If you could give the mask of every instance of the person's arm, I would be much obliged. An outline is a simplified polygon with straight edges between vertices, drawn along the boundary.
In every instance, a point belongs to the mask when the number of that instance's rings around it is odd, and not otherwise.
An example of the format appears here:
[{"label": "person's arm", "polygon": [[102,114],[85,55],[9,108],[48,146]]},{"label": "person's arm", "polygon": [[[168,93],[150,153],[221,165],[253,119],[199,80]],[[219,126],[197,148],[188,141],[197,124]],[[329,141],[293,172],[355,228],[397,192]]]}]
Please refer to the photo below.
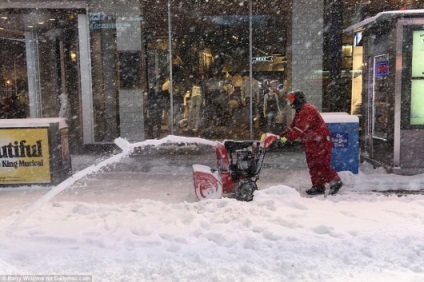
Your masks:
[{"label": "person's arm", "polygon": [[313,106],[304,105],[297,114],[298,116],[294,121],[292,125],[292,129],[286,136],[289,140],[293,141],[300,137],[304,137],[305,133],[309,135],[316,130],[316,126],[319,113]]},{"label": "person's arm", "polygon": [[308,129],[309,127],[309,121],[311,118],[310,114],[308,110],[304,108],[303,108],[298,112],[296,113],[290,128],[283,131],[279,136],[286,137],[289,141],[293,141],[297,139],[302,137]]}]

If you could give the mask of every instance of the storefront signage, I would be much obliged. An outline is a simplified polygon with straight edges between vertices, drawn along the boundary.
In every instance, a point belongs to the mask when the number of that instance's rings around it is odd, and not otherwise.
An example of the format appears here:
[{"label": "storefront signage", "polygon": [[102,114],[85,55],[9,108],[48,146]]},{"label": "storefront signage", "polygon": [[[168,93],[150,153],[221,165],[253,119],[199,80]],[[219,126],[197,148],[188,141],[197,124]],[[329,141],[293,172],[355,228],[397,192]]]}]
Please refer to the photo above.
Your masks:
[{"label": "storefront signage", "polygon": [[89,20],[92,21],[102,21],[114,19],[110,16],[109,16],[103,12],[91,12],[93,13],[89,13]]},{"label": "storefront signage", "polygon": [[89,29],[125,29],[130,27],[132,25],[129,23],[90,23],[89,27],[91,28]]},{"label": "storefront signage", "polygon": [[333,148],[347,148],[349,145],[349,141],[348,143],[349,138],[349,134],[348,133],[344,133],[336,132],[337,133],[332,133],[332,138]]},{"label": "storefront signage", "polygon": [[252,59],[252,63],[265,62],[273,62],[273,56],[265,56],[263,57],[253,57]]},{"label": "storefront signage", "polygon": [[48,132],[48,128],[0,128],[0,184],[42,183],[49,183],[51,179],[50,168],[49,155]]},{"label": "storefront signage", "polygon": [[143,18],[139,16],[124,17],[120,17],[116,21],[116,17],[111,15],[108,15],[103,12],[91,12],[93,13],[89,13],[89,22],[90,20],[89,28],[92,29],[96,30],[101,29],[126,29],[130,27],[131,27],[131,22],[138,22],[142,21]]}]

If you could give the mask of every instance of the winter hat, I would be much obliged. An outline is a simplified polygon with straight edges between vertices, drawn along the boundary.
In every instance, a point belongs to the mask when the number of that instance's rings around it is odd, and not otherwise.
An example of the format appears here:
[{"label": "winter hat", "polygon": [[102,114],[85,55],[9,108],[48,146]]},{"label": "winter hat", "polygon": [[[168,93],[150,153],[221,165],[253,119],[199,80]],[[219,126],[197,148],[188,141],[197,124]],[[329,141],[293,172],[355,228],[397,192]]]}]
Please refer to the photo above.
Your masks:
[{"label": "winter hat", "polygon": [[293,90],[295,91],[291,91],[288,95],[288,100],[290,107],[296,110],[300,109],[306,102],[306,98],[304,93],[302,91],[298,90]]}]

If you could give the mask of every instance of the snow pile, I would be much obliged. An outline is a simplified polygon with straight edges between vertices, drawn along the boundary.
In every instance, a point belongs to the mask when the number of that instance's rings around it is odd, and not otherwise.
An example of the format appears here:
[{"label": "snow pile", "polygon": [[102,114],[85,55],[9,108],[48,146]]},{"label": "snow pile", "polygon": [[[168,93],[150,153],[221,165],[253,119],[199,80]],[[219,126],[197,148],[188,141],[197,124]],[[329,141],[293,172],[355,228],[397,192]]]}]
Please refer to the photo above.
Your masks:
[{"label": "snow pile", "polygon": [[[139,198],[125,202],[106,201],[102,203],[90,202],[82,195],[79,200],[66,201],[55,196],[84,176],[99,170],[106,165],[118,162],[138,146],[147,146],[173,143],[175,136],[167,140],[151,140],[136,144],[130,144],[124,140],[116,140],[123,152],[84,170],[52,189],[42,197],[34,201],[30,207],[0,219],[0,275],[91,275],[94,281],[332,281],[424,281],[424,228],[424,195],[386,196],[352,190],[350,185],[365,186],[371,182],[382,187],[411,180],[412,186],[420,185],[424,179],[422,175],[409,178],[386,174],[377,170],[370,179],[368,170],[362,170],[358,176],[343,171],[342,178],[347,183],[345,189],[335,196],[306,197],[290,186],[298,185],[300,181],[275,179],[289,185],[272,184],[256,192],[252,202],[240,202],[230,198],[193,202],[182,201],[172,203]],[[130,194],[140,186],[131,187],[122,182],[121,192]],[[306,171],[299,171],[297,175],[303,175],[302,183],[308,180]],[[195,140],[211,146],[213,141]],[[175,184],[164,181],[162,186],[172,186]],[[180,139],[189,144],[192,140]],[[164,188],[154,186],[152,190]],[[19,208],[19,197],[15,201]]]},{"label": "snow pile", "polygon": [[[402,197],[367,196],[355,197],[348,196],[306,198],[290,187],[280,185],[256,192],[253,202],[246,203],[227,198],[202,202],[167,204],[158,201],[142,200],[120,205],[103,205],[78,202],[52,202],[40,208],[10,236],[3,233],[0,240],[0,274],[87,274],[93,276],[94,281],[282,281],[388,281],[419,281],[424,278],[424,249],[422,225],[424,221],[424,198],[420,196]],[[9,218],[0,222],[0,229],[4,231],[11,222]]]}]

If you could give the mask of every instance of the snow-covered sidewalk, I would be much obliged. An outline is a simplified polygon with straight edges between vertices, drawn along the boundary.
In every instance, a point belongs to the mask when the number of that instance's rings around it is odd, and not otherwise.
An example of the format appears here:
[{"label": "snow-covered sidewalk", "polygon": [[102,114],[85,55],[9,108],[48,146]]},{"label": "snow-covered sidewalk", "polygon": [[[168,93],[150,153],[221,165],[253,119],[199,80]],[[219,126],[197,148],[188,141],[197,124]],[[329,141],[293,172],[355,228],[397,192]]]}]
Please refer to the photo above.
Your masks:
[{"label": "snow-covered sidewalk", "polygon": [[[424,229],[424,195],[397,196],[371,192],[401,185],[408,189],[419,188],[424,179],[423,174],[411,177],[391,175],[380,169],[375,170],[363,163],[357,176],[347,172],[340,173],[346,185],[337,196],[303,197],[299,191],[309,186],[308,174],[298,152],[271,155],[258,183],[260,188],[252,202],[239,202],[231,198],[195,202],[190,169],[188,165],[179,165],[178,159],[146,162],[128,157],[136,146],[165,144],[166,139],[131,145],[119,140],[122,149],[121,153],[81,170],[56,187],[33,187],[5,188],[0,191],[0,275],[90,275],[94,281],[424,281]],[[135,169],[126,172],[123,167]],[[210,141],[193,140],[206,143]]]}]

